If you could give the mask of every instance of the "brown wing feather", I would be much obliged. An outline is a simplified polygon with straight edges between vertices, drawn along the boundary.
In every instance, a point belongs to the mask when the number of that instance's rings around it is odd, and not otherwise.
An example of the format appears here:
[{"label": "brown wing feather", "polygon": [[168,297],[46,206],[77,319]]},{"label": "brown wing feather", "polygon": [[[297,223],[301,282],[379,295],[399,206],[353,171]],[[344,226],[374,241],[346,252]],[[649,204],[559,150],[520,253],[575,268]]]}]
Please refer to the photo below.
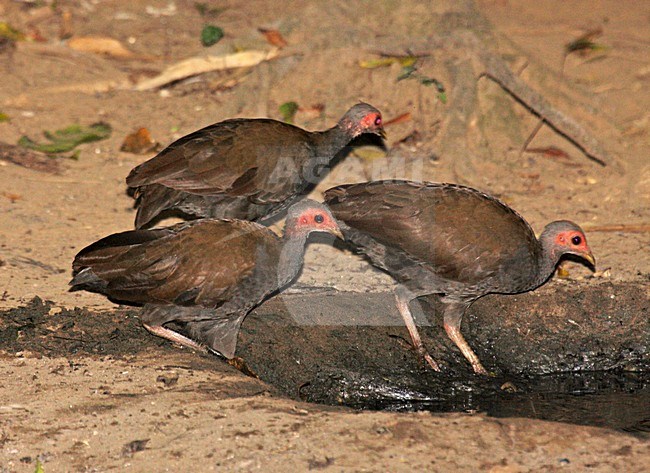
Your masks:
[{"label": "brown wing feather", "polygon": [[[177,190],[204,195],[227,193],[234,195],[255,195],[263,191],[281,189],[296,182],[303,162],[314,154],[310,145],[310,133],[295,126],[269,119],[234,119],[224,121],[204,128],[177,140],[156,156],[132,170],[127,179],[127,183],[131,188],[157,183]],[[272,174],[278,168],[284,175],[279,176]]]},{"label": "brown wing feather", "polygon": [[113,235],[83,250],[76,258],[73,267],[76,274],[88,267],[100,279],[107,282],[104,293],[117,299],[137,303],[147,302],[197,304],[207,307],[216,306],[228,300],[239,285],[254,271],[256,251],[264,251],[278,255],[279,239],[266,228],[251,222],[210,220],[205,219],[177,225],[168,229],[140,230]]},{"label": "brown wing feather", "polygon": [[505,264],[514,258],[532,258],[529,248],[536,246],[528,244],[536,238],[527,223],[515,212],[496,199],[473,189],[451,184],[423,184],[404,181],[386,181],[337,187],[326,192],[326,200],[336,218],[356,229],[368,234],[382,244],[399,248],[410,257],[426,266],[433,272],[446,279],[472,285],[499,274]]}]

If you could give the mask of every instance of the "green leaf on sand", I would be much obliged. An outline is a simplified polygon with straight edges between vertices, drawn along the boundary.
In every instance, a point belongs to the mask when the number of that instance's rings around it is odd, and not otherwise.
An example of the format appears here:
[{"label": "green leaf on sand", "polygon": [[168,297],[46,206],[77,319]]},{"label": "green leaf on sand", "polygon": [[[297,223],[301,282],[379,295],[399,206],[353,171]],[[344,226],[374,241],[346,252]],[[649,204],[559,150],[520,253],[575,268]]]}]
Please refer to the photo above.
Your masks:
[{"label": "green leaf on sand", "polygon": [[416,65],[414,64],[403,67],[397,78],[397,82],[407,79],[415,79],[425,86],[435,86],[438,92],[438,98],[444,105],[447,101],[447,97],[444,85],[437,79],[419,73]]},{"label": "green leaf on sand", "polygon": [[53,132],[45,131],[44,135],[51,142],[47,143],[38,143],[26,136],[21,137],[18,142],[18,146],[50,154],[64,153],[70,151],[80,144],[85,143],[102,140],[108,138],[112,131],[111,126],[105,123],[100,122],[89,126],[71,125],[67,127]]},{"label": "green leaf on sand", "polygon": [[596,29],[585,33],[581,36],[565,45],[565,55],[568,55],[572,53],[577,53],[583,56],[587,56],[589,53],[596,52],[604,52],[608,50],[607,47],[594,41],[598,37],[602,35],[602,30]]},{"label": "green leaf on sand", "polygon": [[292,124],[297,110],[298,112],[299,104],[293,101],[283,103],[283,104],[279,106],[279,110],[282,116],[283,121]]},{"label": "green leaf on sand", "polygon": [[9,24],[5,22],[0,22],[0,37],[8,39],[12,41],[22,41],[26,39],[25,35],[21,32],[13,27]]},{"label": "green leaf on sand", "polygon": [[223,29],[217,26],[209,25],[205,25],[201,33],[201,43],[206,47],[211,46],[215,44],[223,38],[224,34]]},{"label": "green leaf on sand", "polygon": [[400,73],[397,78],[397,81],[399,81],[410,78],[417,70],[417,69],[414,65],[411,65],[403,67]]}]

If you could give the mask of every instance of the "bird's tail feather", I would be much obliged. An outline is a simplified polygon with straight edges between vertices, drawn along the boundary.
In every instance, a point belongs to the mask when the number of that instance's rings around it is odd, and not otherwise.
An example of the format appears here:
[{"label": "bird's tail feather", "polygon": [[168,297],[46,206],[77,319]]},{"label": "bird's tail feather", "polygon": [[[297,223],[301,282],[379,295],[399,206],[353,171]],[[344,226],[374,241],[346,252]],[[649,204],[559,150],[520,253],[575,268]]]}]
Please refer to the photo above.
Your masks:
[{"label": "bird's tail feather", "polygon": [[135,192],[136,201],[135,205],[137,209],[135,221],[135,225],[136,229],[140,229],[145,228],[151,225],[156,217],[164,211],[175,208],[182,198],[182,193],[174,189],[169,188],[159,184],[153,184],[137,188]]},{"label": "bird's tail feather", "polygon": [[96,292],[103,292],[106,288],[107,282],[96,275],[90,267],[86,267],[77,272],[69,283],[71,287],[70,291],[85,290]]}]

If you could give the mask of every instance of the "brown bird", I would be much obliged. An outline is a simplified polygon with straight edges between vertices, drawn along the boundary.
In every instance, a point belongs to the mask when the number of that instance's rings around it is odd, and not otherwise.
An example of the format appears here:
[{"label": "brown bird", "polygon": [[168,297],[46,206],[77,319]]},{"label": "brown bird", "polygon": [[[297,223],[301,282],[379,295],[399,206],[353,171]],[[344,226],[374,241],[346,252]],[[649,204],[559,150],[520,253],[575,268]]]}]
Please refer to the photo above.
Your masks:
[{"label": "brown bird", "polygon": [[595,267],[595,261],[580,226],[568,221],[556,221],[547,225],[538,240],[528,223],[515,211],[495,198],[474,189],[457,185],[400,181],[379,181],[335,187],[326,191],[326,201],[348,239],[377,266],[392,275],[400,285],[396,292],[397,305],[416,348],[434,370],[440,369],[424,347],[409,308],[412,299],[436,293],[444,304],[444,326],[447,333],[470,363],[476,373],[487,374],[485,369],[460,332],[461,317],[474,301],[489,293],[512,294],[534,290],[549,279],[561,257],[566,254],[578,255]]},{"label": "brown bird", "polygon": [[180,211],[195,217],[232,218],[254,221],[273,216],[286,208],[312,185],[317,184],[324,175],[323,170],[329,166],[337,154],[354,138],[366,132],[385,137],[381,114],[377,109],[365,103],[359,103],[348,110],[333,128],[320,132],[310,132],[289,124],[270,119],[231,119],[214,124],[180,138],[154,157],[133,169],[126,180],[128,186],[134,189],[137,210],[135,222],[136,229],[151,226],[152,221],[162,213],[168,211]]},{"label": "brown bird", "polygon": [[[338,225],[325,205],[310,200],[305,200],[291,206],[288,212],[283,237],[278,237],[269,229],[257,223],[238,220],[199,219],[165,228],[129,231],[108,236],[81,250],[73,262],[72,290],[86,290],[103,294],[116,301],[143,305],[142,320],[145,328],[154,334],[196,349],[205,350],[204,345],[231,359],[234,355],[239,328],[246,315],[261,302],[293,281],[302,266],[307,239],[310,232],[327,232],[343,238]],[[163,326],[171,321],[185,326],[190,338]]]}]

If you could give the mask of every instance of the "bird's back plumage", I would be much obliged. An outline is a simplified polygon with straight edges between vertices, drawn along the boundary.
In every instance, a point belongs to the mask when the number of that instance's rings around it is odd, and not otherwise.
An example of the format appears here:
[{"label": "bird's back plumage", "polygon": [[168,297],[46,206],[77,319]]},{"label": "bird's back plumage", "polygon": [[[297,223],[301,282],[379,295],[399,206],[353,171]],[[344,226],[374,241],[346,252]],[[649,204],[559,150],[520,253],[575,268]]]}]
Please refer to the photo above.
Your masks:
[{"label": "bird's back plumage", "polygon": [[326,200],[334,215],[348,227],[346,235],[383,268],[399,276],[401,267],[417,267],[427,272],[439,292],[445,293],[462,288],[463,292],[499,290],[508,292],[520,289],[535,270],[539,256],[539,246],[531,228],[516,212],[493,197],[471,188],[452,184],[417,183],[406,181],[378,181],[334,188],[326,191]]},{"label": "bird's back plumage", "polygon": [[303,177],[305,164],[316,157],[317,149],[313,134],[292,125],[268,119],[231,119],[209,126],[177,140],[153,158],[133,169],[127,178],[127,184],[135,190],[137,211],[136,227],[141,228],[148,225],[160,213],[169,209],[176,209],[198,217],[229,218],[256,220],[274,214],[290,205],[294,197],[305,189],[309,184]]}]

